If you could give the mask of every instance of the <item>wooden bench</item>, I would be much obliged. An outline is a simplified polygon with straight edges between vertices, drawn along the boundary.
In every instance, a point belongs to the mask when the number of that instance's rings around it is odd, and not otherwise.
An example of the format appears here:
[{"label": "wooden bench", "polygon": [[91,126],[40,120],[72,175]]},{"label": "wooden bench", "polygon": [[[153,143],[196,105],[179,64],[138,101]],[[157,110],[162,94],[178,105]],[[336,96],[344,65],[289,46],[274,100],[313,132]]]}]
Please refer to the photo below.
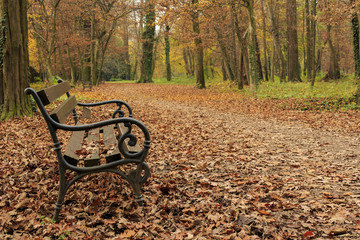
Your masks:
[{"label": "wooden bench", "polygon": [[[142,206],[144,200],[141,193],[142,184],[147,180],[150,175],[150,170],[145,161],[150,145],[150,135],[145,125],[132,117],[132,111],[129,105],[125,102],[118,100],[114,100],[95,103],[83,103],[77,102],[75,96],[70,95],[69,90],[71,89],[70,84],[66,81],[58,80],[59,84],[50,87],[37,92],[31,88],[24,89],[27,94],[31,94],[38,106],[46,122],[53,141],[54,149],[56,153],[59,166],[59,189],[57,201],[55,207],[54,220],[58,221],[59,214],[63,204],[66,193],[70,186],[83,177],[92,173],[107,172],[111,172],[119,175],[128,182],[133,189],[136,201]],[[76,106],[81,106],[87,108],[107,104],[116,104],[117,108],[113,113],[111,119],[89,124],[79,124],[76,110]],[[63,152],[58,136],[59,130],[70,131],[72,134],[65,150]],[[55,101],[59,103],[63,94],[66,94],[65,100],[63,101],[49,113],[46,106]],[[68,180],[65,174],[68,170],[76,173],[76,176]],[[73,115],[74,125],[66,124],[69,115]],[[129,117],[125,117],[125,112],[128,112]]]},{"label": "wooden bench", "polygon": [[89,88],[90,92],[92,89],[92,85],[93,85],[91,81],[87,81],[89,82],[82,82],[83,90],[85,90],[85,88]]}]

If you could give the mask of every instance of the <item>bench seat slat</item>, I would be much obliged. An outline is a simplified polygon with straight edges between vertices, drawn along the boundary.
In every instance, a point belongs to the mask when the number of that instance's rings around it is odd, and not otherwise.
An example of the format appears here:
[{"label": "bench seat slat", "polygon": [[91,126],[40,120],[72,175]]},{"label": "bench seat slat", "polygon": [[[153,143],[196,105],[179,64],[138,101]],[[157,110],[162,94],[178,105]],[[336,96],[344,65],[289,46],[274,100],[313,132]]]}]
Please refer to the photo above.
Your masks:
[{"label": "bench seat slat", "polygon": [[103,129],[103,136],[105,148],[107,151],[106,155],[105,153],[105,158],[107,163],[117,160],[119,160],[121,157],[120,152],[118,148],[118,142],[116,138],[114,129],[114,125],[108,125],[110,126],[105,126]]},{"label": "bench seat slat", "polygon": [[99,147],[100,147],[99,144],[100,137],[99,133],[100,129],[93,129],[88,132],[87,143],[87,148],[91,149],[91,154],[90,154],[84,159],[84,163],[85,167],[87,167],[96,166],[100,164]]},{"label": "bench seat slat", "polygon": [[75,166],[77,165],[79,160],[79,156],[76,152],[76,151],[81,150],[83,142],[84,137],[85,135],[85,131],[75,131],[77,132],[73,132],[67,147],[64,154],[64,158],[71,164]]},{"label": "bench seat slat", "polygon": [[37,92],[37,93],[41,100],[44,105],[45,106],[49,104],[67,92],[71,89],[71,87],[68,81],[65,81],[61,83],[42,90]]},{"label": "bench seat slat", "polygon": [[70,96],[69,98],[62,103],[55,109],[50,114],[52,118],[56,121],[60,123],[64,123],[69,115],[75,108],[77,104],[77,102],[75,96]]}]

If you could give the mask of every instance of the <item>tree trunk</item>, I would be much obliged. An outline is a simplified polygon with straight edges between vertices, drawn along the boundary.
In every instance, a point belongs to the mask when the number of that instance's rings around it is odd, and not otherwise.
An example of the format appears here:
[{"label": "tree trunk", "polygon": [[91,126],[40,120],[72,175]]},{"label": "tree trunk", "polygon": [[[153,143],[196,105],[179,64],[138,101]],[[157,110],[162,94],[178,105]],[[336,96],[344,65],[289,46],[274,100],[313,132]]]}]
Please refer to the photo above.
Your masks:
[{"label": "tree trunk", "polygon": [[146,8],[145,23],[145,31],[144,29],[142,40],[143,38],[143,54],[141,64],[141,76],[139,80],[139,82],[144,83],[148,83],[153,82],[152,78],[153,74],[153,49],[154,45],[155,27],[155,11],[153,3],[152,4],[150,0],[146,0],[145,2]]},{"label": "tree trunk", "polygon": [[224,61],[226,60],[222,59],[221,62],[221,67],[222,73],[223,81],[227,81],[228,78],[226,70]]},{"label": "tree trunk", "polygon": [[355,96],[357,104],[359,105],[360,103],[360,55],[359,32],[359,23],[358,16],[355,12],[353,15],[353,17],[351,22],[352,24],[353,46],[353,54],[355,69],[355,77],[357,85],[357,91]]},{"label": "tree trunk", "polygon": [[28,97],[24,94],[24,89],[29,86],[28,77],[29,56],[28,55],[28,39],[27,16],[27,1],[23,0],[0,0],[1,18],[2,19],[1,26],[2,36],[5,36],[1,50],[3,54],[2,65],[2,69],[3,97],[3,106],[0,118],[0,121],[9,119],[15,116],[23,116],[31,114],[31,110]]},{"label": "tree trunk", "polygon": [[305,4],[306,26],[306,71],[307,81],[310,82],[311,82],[312,65],[311,63],[313,58],[311,48],[312,50],[311,31],[311,24],[309,0],[305,0]]},{"label": "tree trunk", "polygon": [[329,24],[327,27],[328,38],[327,41],[329,46],[330,52],[330,60],[329,69],[327,74],[327,78],[336,80],[340,78],[340,74],[338,62],[337,55],[331,36],[331,27]]},{"label": "tree trunk", "polygon": [[275,79],[274,80],[275,72],[275,44],[274,42],[272,46],[271,57],[271,71],[270,69],[271,74],[270,78],[273,83]]},{"label": "tree trunk", "polygon": [[357,13],[354,13],[351,22],[352,27],[353,45],[353,54],[355,70],[355,76],[357,79],[359,92],[360,90],[360,51],[359,36],[360,38],[359,29],[359,22]]},{"label": "tree trunk", "polygon": [[75,67],[72,60],[70,52],[70,48],[69,45],[66,45],[67,49],[66,48],[67,52],[67,55],[70,67],[71,78],[71,82],[74,83],[76,82],[76,78],[75,76],[76,72]]},{"label": "tree trunk", "polygon": [[264,63],[264,68],[265,80],[268,81],[269,81],[268,74],[268,67],[267,50],[266,33],[266,19],[264,7],[263,1],[265,0],[261,0],[261,7],[263,18],[262,17],[263,29],[263,39]]},{"label": "tree trunk", "polygon": [[[203,50],[202,41],[200,34],[200,29],[199,14],[196,10],[193,14],[193,30],[196,35],[195,41],[196,53],[196,87],[200,89],[206,88],[205,87],[204,64],[204,54]],[[195,5],[198,3],[198,0],[192,0],[192,4]]]},{"label": "tree trunk", "polygon": [[217,37],[220,48],[223,56],[224,62],[228,75],[229,76],[231,81],[235,81],[235,76],[234,71],[231,65],[231,60],[226,47],[226,43],[223,40],[224,38],[221,33],[219,27],[215,26],[214,28],[216,33],[217,33]]},{"label": "tree trunk", "polygon": [[170,54],[170,43],[169,39],[170,27],[169,25],[166,25],[165,30],[165,46],[166,64],[166,71],[167,81],[171,81],[172,77],[171,69]]},{"label": "tree trunk", "polygon": [[58,52],[60,63],[62,76],[60,76],[64,79],[67,79],[68,77],[66,73],[65,66],[64,64],[62,52],[60,46],[58,49]]},{"label": "tree trunk", "polygon": [[194,52],[189,48],[187,48],[187,53],[189,61],[190,69],[190,76],[194,76],[195,74],[195,59]]},{"label": "tree trunk", "polygon": [[[273,7],[272,5],[270,6],[268,2],[268,8],[270,20],[272,35],[273,35],[273,39],[276,55],[277,55],[280,62],[280,82],[283,82],[285,78],[286,65],[284,57],[281,49],[280,38],[279,28],[275,18],[274,13]],[[273,65],[275,62],[276,61],[273,61]]]},{"label": "tree trunk", "polygon": [[262,80],[262,72],[261,68],[260,55],[257,40],[256,29],[254,13],[253,4],[253,0],[247,0],[246,5],[248,12],[250,23],[250,29],[248,45],[249,46],[250,68],[251,69],[250,88],[254,91],[256,90],[258,86],[259,80]]},{"label": "tree trunk", "polygon": [[190,66],[188,58],[187,51],[186,49],[183,49],[183,56],[185,67],[186,72],[186,76],[189,77],[191,76],[191,73]]},{"label": "tree trunk", "polygon": [[288,52],[288,81],[295,82],[301,81],[299,67],[298,45],[297,32],[296,4],[296,0],[287,0],[286,4],[287,8],[286,10],[287,20],[287,30]]},{"label": "tree trunk", "polygon": [[124,53],[124,57],[126,72],[126,79],[129,80],[131,79],[131,66],[130,62],[129,45],[129,34],[128,25],[128,21],[126,21],[126,23],[124,27],[124,33],[123,40],[125,49],[126,47],[126,52]]},{"label": "tree trunk", "polygon": [[[236,35],[238,39],[238,42],[240,46],[241,56],[240,67],[239,80],[240,87],[244,85],[246,82],[248,85],[248,80],[250,77],[249,61],[247,44],[245,38],[246,38],[246,34],[241,30],[237,13],[235,10],[235,7],[236,6],[232,5],[232,11],[234,22],[234,27]],[[246,76],[246,80],[245,82],[245,77],[243,76]]]},{"label": "tree trunk", "polygon": [[311,47],[312,55],[311,63],[312,67],[311,78],[311,86],[314,86],[315,83],[316,71],[317,73],[316,62],[316,22],[315,18],[316,14],[316,4],[317,6],[316,0],[312,0],[311,5],[311,13],[313,17],[312,21],[311,22],[311,37],[312,43]]},{"label": "tree trunk", "polygon": [[52,3],[51,16],[51,26],[52,26],[50,39],[49,44],[47,47],[47,53],[45,59],[45,63],[47,71],[48,76],[47,77],[47,83],[48,85],[52,85],[53,83],[53,74],[51,61],[51,57],[54,49],[56,33],[56,20],[57,8],[60,2],[60,0],[57,0]]}]

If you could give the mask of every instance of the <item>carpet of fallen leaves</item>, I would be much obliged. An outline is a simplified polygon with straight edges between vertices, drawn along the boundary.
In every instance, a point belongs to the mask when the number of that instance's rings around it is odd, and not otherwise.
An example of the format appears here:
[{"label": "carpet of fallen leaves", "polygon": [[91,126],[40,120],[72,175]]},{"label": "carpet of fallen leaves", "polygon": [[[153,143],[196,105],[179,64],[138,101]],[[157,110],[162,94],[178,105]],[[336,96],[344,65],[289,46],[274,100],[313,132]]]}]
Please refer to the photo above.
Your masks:
[{"label": "carpet of fallen leaves", "polygon": [[[145,209],[135,206],[130,187],[114,175],[102,174],[90,176],[75,184],[67,194],[64,207],[61,212],[59,223],[53,223],[51,219],[58,188],[58,170],[56,158],[44,120],[37,114],[32,118],[14,119],[0,125],[0,239],[228,239],[360,239],[360,212],[359,153],[360,113],[353,111],[300,111],[290,110],[294,100],[249,99],[232,93],[221,93],[209,90],[199,90],[188,86],[127,84],[104,84],[90,92],[76,89],[72,92],[83,101],[95,98],[99,100],[120,99],[126,101],[133,107],[134,117],[146,123],[152,137],[152,148],[147,160],[153,174],[144,187],[144,195],[146,202]],[[92,111],[94,121],[109,118],[114,106],[110,109],[99,107]],[[69,133],[61,133],[64,146]]]}]

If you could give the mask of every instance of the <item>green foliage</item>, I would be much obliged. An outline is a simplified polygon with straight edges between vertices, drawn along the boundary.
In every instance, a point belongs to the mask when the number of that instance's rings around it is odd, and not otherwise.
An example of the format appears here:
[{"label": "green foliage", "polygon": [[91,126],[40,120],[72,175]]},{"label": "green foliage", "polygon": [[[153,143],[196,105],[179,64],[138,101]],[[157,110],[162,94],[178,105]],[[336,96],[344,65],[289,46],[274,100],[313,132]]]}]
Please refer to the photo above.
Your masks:
[{"label": "green foliage", "polygon": [[278,82],[280,81],[270,82],[262,82],[256,94],[257,97],[262,98],[282,99],[285,98],[341,98],[352,98],[356,91],[356,85],[354,80],[348,77],[337,81],[329,82],[316,82],[314,87],[311,87],[309,82],[304,82],[290,83],[291,82],[283,83]]},{"label": "green foliage", "polygon": [[176,77],[172,77],[171,81],[168,81],[167,78],[162,78],[154,79],[154,83],[161,84],[167,84],[184,85],[194,85],[196,84],[196,80],[195,77],[187,77],[184,75]]}]

